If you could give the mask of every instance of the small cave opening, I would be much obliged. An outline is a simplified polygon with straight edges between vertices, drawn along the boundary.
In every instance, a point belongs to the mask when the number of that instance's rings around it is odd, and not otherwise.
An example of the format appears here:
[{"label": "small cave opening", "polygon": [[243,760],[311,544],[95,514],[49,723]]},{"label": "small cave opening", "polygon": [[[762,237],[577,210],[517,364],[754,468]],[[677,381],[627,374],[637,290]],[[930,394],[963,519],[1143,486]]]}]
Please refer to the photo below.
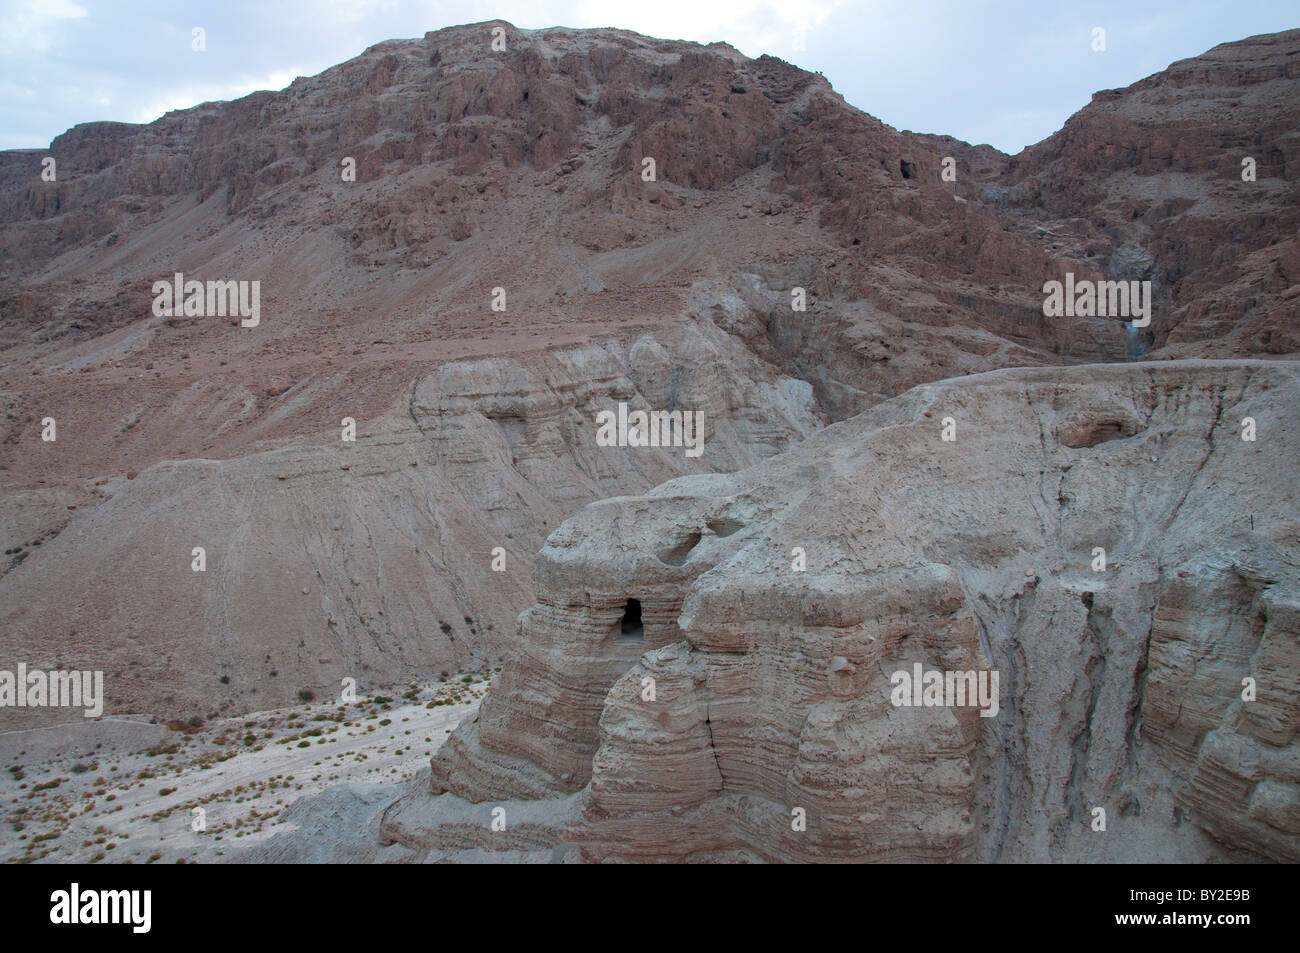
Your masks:
[{"label": "small cave opening", "polygon": [[643,635],[643,627],[640,600],[629,598],[626,604],[624,614],[620,623],[620,637],[630,639],[641,639]]},{"label": "small cave opening", "polygon": [[733,534],[744,528],[745,524],[736,520],[724,518],[711,519],[706,521],[708,528],[713,531],[716,536],[724,538]]},{"label": "small cave opening", "polygon": [[1090,448],[1102,443],[1114,440],[1125,439],[1141,432],[1138,426],[1128,419],[1094,418],[1073,422],[1069,425],[1061,428],[1060,438],[1063,445],[1072,449]]},{"label": "small cave opening", "polygon": [[905,159],[900,159],[900,170],[901,174],[904,179],[913,179],[916,173],[916,168],[914,163]]},{"label": "small cave opening", "polygon": [[667,565],[677,567],[682,566],[702,537],[702,533],[696,530],[670,548],[658,554],[658,558]]}]

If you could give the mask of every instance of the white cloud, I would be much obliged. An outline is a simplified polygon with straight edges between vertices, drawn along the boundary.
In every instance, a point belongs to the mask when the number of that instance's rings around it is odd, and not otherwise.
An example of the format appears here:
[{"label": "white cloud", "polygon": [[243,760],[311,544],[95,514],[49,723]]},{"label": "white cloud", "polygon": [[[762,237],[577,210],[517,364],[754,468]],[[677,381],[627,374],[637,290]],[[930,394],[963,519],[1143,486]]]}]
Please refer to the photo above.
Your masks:
[{"label": "white cloud", "polygon": [[[801,2],[781,2],[777,0],[710,0],[706,4],[696,0],[659,0],[652,4],[620,6],[618,27],[656,37],[686,39],[700,42],[725,41],[752,57],[767,52],[778,55],[796,48],[796,36],[801,32],[808,37],[837,10],[845,4],[845,0],[805,0]],[[586,0],[575,7],[581,21],[574,26],[610,26],[608,5],[598,0]]]},{"label": "white cloud", "polygon": [[340,23],[356,23],[370,18],[381,13],[390,13],[397,9],[397,0],[326,0],[326,6],[334,21]]},{"label": "white cloud", "polygon": [[49,136],[20,132],[10,132],[8,136],[5,148],[14,149],[43,149],[49,147],[50,141]]},{"label": "white cloud", "polygon": [[0,54],[11,55],[21,52],[43,53],[49,50],[54,41],[60,22],[88,17],[87,9],[67,0],[13,0],[0,16]]},{"label": "white cloud", "polygon": [[166,90],[156,94],[149,101],[135,109],[130,122],[148,123],[173,110],[189,108],[205,102],[236,99],[258,90],[282,90],[303,73],[298,67],[283,70],[276,70],[259,79],[246,77],[230,83],[195,84]]},{"label": "white cloud", "polygon": [[33,87],[10,82],[0,81],[0,100],[7,101],[20,100],[35,100],[37,96],[37,90]]}]

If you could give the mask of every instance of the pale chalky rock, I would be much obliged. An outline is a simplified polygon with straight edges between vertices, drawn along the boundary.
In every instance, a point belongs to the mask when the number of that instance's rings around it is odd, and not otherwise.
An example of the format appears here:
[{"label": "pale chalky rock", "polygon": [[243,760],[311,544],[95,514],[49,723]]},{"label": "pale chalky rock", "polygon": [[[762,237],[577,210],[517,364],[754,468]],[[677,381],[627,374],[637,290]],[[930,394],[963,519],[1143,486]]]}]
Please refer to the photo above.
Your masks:
[{"label": "pale chalky rock", "polygon": [[[473,719],[433,759],[430,791],[409,794],[382,827],[388,842],[455,852],[454,839],[417,819],[459,816],[505,796],[554,812],[551,842],[576,844],[583,860],[954,861],[1293,860],[1300,858],[1297,723],[1297,446],[1292,416],[1300,404],[1300,364],[1230,361],[1003,371],[926,385],[812,436],[793,450],[735,474],[679,477],[643,495],[594,502],[551,534],[535,566],[536,605],[521,617],[519,643]],[[926,670],[999,674],[996,704],[895,706],[893,673]],[[1256,440],[1242,440],[1242,418],[1256,420]],[[1242,701],[1243,678],[1257,682],[1254,700]],[[955,424],[955,441],[943,440],[945,417]]]}]

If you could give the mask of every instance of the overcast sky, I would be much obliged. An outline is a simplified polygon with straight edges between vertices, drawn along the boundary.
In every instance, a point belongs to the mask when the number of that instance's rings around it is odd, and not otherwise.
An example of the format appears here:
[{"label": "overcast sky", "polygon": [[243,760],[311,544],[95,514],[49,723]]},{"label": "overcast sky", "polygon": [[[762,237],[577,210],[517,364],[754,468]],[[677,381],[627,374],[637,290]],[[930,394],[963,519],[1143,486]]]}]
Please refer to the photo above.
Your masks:
[{"label": "overcast sky", "polygon": [[[1298,0],[1042,0],[625,0],[615,3],[590,0],[503,0],[493,3],[386,0],[224,0],[204,3],[137,0],[0,0],[0,148],[42,148],[73,124],[95,120],[150,122],[169,110],[285,86],[297,76],[318,73],[385,39],[417,37],[444,26],[502,18],[521,28],[616,26],[663,38],[728,42],[750,57],[768,53],[824,74],[847,101],[897,128],[950,135],[1014,152],[1051,134],[1097,90],[1124,86],[1222,42],[1300,26]],[[206,52],[191,50],[194,27],[205,30]],[[1096,27],[1105,29],[1105,52],[1092,50]]]}]

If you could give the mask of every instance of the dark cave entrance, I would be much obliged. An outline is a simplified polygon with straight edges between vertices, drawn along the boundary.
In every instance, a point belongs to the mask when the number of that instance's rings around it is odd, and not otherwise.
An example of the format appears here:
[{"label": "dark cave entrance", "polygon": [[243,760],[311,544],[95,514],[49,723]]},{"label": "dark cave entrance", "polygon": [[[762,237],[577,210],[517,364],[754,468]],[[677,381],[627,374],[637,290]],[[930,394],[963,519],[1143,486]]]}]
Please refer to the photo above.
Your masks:
[{"label": "dark cave entrance", "polygon": [[620,624],[620,636],[629,639],[641,639],[643,635],[643,629],[640,600],[629,598],[626,604],[625,611]]}]

